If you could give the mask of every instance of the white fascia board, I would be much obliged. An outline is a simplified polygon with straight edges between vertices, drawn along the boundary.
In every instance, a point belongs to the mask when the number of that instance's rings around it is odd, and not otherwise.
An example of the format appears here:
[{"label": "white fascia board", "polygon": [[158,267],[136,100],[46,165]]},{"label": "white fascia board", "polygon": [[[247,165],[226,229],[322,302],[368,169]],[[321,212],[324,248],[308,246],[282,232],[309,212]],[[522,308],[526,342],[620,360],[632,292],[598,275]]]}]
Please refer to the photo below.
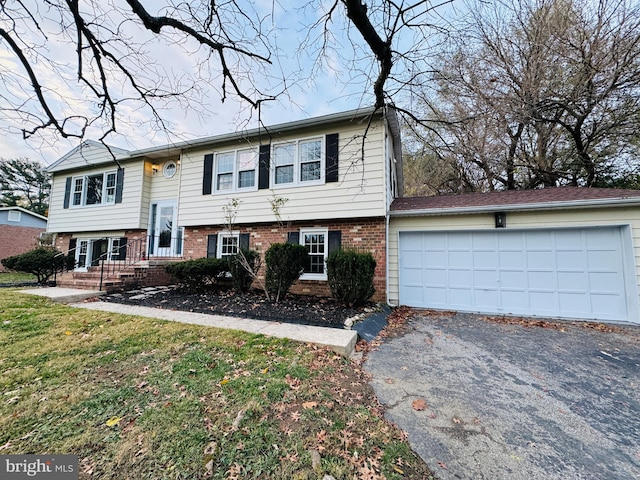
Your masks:
[{"label": "white fascia board", "polygon": [[607,199],[584,200],[572,201],[546,202],[523,204],[504,204],[480,206],[441,208],[413,210],[406,210],[390,211],[389,216],[394,217],[433,216],[465,214],[474,214],[485,213],[517,211],[564,210],[569,209],[592,208],[621,207],[625,207],[640,206],[640,198],[609,198]]}]

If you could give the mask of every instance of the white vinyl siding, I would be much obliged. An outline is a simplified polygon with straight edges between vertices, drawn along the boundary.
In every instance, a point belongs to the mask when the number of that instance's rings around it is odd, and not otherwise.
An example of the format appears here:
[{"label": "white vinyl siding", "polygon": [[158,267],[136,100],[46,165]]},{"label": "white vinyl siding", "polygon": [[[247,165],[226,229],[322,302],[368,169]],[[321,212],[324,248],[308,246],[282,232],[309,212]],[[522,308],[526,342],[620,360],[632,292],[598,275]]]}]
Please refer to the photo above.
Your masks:
[{"label": "white vinyl siding", "polygon": [[[640,208],[588,208],[578,209],[525,212],[507,212],[507,227],[505,231],[513,230],[532,231],[546,231],[558,229],[583,229],[593,227],[614,227],[620,229],[621,241],[628,246],[623,246],[623,254],[631,258],[624,258],[629,268],[625,272],[625,284],[628,291],[628,312],[637,311],[639,302],[638,289],[640,282]],[[388,257],[387,262],[389,267],[388,300],[391,305],[399,305],[399,244],[400,232],[446,232],[495,231],[493,213],[481,213],[477,214],[412,217],[391,217],[389,230]]]},{"label": "white vinyl siding", "polygon": [[[332,183],[319,183],[309,182],[304,186],[278,186],[276,195],[288,199],[281,212],[283,221],[314,220],[366,217],[384,217],[386,213],[384,138],[384,128],[381,120],[372,124],[363,146],[362,136],[366,127],[361,124],[341,124],[326,126],[314,135],[310,134],[304,138],[322,138],[324,155],[325,134],[339,133],[339,181]],[[202,195],[204,155],[213,152],[230,150],[229,145],[220,145],[219,147],[192,151],[182,157],[182,178],[179,209],[179,221],[182,226],[194,226],[224,223],[223,208],[231,197],[240,200],[236,224],[273,222],[275,218],[269,200],[273,198],[274,190],[268,189],[216,195]],[[300,135],[291,134],[273,141],[270,163],[272,175],[277,162],[273,154],[273,147],[299,140]],[[322,171],[325,166],[322,159]],[[216,172],[214,164],[213,177]],[[310,166],[307,171],[314,170]],[[364,148],[364,161],[362,157]]]},{"label": "white vinyl siding", "polygon": [[142,203],[141,198],[146,190],[144,179],[144,165],[141,160],[121,164],[125,168],[122,203],[97,205],[82,207],[73,206],[74,183],[72,180],[70,203],[67,209],[63,209],[66,181],[66,177],[81,177],[104,173],[104,166],[86,170],[81,172],[62,172],[53,174],[48,225],[48,232],[77,232],[81,230],[87,232],[101,231],[106,228],[123,229],[146,229],[148,219],[141,216]]}]

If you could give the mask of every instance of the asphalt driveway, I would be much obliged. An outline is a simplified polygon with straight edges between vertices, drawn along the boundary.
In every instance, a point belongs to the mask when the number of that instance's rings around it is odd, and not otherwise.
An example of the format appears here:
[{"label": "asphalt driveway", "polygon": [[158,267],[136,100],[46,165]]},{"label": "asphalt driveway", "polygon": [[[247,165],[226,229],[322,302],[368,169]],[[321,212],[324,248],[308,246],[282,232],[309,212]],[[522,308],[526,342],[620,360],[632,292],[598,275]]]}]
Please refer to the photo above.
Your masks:
[{"label": "asphalt driveway", "polygon": [[613,334],[564,323],[561,330],[490,322],[471,314],[425,315],[409,320],[407,333],[384,341],[378,349],[369,354],[364,367],[372,376],[372,384],[377,396],[387,410],[387,417],[405,431],[413,448],[441,479],[604,479],[640,479],[640,327],[622,327]]}]

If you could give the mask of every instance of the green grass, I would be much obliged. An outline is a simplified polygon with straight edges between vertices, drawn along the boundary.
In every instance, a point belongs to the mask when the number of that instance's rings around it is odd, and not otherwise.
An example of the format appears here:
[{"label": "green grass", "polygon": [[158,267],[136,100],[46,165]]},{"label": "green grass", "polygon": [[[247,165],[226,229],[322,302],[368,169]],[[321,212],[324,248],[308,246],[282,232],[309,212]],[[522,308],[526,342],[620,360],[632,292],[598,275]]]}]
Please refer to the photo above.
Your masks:
[{"label": "green grass", "polygon": [[37,280],[36,276],[31,274],[18,272],[0,272],[0,285],[7,284],[15,284],[29,282],[36,282]]},{"label": "green grass", "polygon": [[[10,290],[0,291],[0,425],[0,454],[76,454],[80,458],[80,479],[204,479],[251,478],[316,479],[328,474],[338,478],[432,478],[425,465],[411,450],[400,432],[382,419],[380,409],[358,366],[331,352],[311,346],[249,334],[73,308]],[[311,459],[319,455],[319,463],[314,470]]]}]

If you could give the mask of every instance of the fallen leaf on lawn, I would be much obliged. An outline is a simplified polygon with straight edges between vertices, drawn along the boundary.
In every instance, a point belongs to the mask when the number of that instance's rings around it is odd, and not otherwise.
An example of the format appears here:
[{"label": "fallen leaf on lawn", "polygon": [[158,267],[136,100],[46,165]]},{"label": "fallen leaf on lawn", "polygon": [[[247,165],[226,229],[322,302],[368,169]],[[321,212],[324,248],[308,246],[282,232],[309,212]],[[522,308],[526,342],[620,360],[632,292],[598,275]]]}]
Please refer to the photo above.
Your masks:
[{"label": "fallen leaf on lawn", "polygon": [[314,401],[307,401],[309,402],[304,402],[302,405],[304,409],[311,409],[315,407],[317,407],[318,403]]},{"label": "fallen leaf on lawn", "polygon": [[269,372],[269,368],[265,368],[260,372],[263,374],[265,374]]},{"label": "fallen leaf on lawn", "polygon": [[425,400],[420,398],[413,401],[412,404],[413,409],[417,411],[423,411],[427,409],[427,405]]},{"label": "fallen leaf on lawn", "polygon": [[404,471],[398,467],[394,465],[393,468],[396,472],[402,475],[404,475]]},{"label": "fallen leaf on lawn", "polygon": [[67,330],[67,331],[64,332],[64,334],[68,336],[72,335],[72,332]]},{"label": "fallen leaf on lawn", "polygon": [[118,425],[122,419],[123,418],[119,417],[114,416],[110,418],[104,423],[109,427],[112,427]]},{"label": "fallen leaf on lawn", "polygon": [[220,381],[220,385],[224,385],[228,383],[229,381],[229,379],[224,379]]}]

